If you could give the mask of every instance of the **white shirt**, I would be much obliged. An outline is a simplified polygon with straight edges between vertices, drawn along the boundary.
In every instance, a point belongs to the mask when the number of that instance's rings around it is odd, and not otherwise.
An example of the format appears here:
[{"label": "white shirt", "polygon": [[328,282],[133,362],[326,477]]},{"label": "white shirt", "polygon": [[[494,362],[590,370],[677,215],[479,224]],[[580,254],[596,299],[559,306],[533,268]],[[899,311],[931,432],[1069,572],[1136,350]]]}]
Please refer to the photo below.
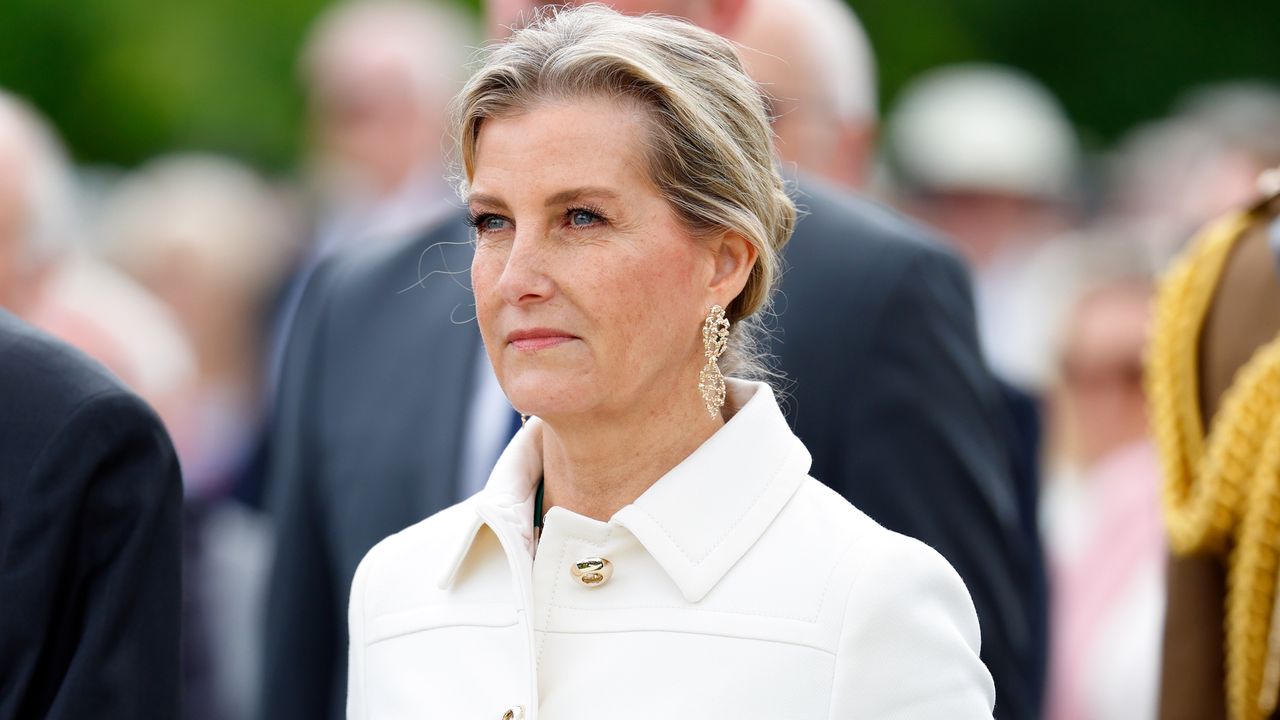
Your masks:
[{"label": "white shirt", "polygon": [[511,427],[516,414],[497,380],[487,354],[482,347],[476,354],[473,368],[472,391],[467,414],[457,480],[458,498],[468,497],[483,489],[498,457],[511,436]]},{"label": "white shirt", "polygon": [[[508,445],[483,492],[381,542],[364,558],[354,580],[350,610],[349,719],[393,720],[410,718],[564,720],[611,718],[679,719],[990,718],[995,695],[990,675],[979,659],[979,626],[963,582],[938,554],[919,542],[885,530],[807,474],[811,457],[788,427],[768,386],[730,380],[729,393],[739,411],[714,436],[606,523],[557,507],[547,513],[536,557],[532,556],[534,491],[542,470],[540,421],[533,419]],[[609,559],[612,577],[591,587],[576,580],[569,567],[585,557]]]}]

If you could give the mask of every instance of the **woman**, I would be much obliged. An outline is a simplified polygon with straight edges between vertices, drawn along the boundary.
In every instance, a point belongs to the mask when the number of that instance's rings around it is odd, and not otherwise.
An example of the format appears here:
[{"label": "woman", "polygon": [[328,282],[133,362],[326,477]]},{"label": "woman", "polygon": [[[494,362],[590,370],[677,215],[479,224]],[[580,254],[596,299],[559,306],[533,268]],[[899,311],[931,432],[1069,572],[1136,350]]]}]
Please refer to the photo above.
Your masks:
[{"label": "woman", "polygon": [[539,15],[530,26],[494,48],[460,97],[459,144],[476,238],[472,276],[481,335],[497,376],[513,406],[531,417],[503,454],[483,492],[380,543],[362,562],[353,585],[348,713],[351,718],[898,718],[989,718],[994,696],[990,677],[978,658],[979,630],[970,599],[955,572],[929,548],[881,528],[808,475],[809,454],[790,431],[768,385],[723,377],[750,374],[757,366],[750,349],[754,318],[766,304],[796,212],[776,171],[762,98],[727,42],[675,19],[625,17],[599,6]]}]

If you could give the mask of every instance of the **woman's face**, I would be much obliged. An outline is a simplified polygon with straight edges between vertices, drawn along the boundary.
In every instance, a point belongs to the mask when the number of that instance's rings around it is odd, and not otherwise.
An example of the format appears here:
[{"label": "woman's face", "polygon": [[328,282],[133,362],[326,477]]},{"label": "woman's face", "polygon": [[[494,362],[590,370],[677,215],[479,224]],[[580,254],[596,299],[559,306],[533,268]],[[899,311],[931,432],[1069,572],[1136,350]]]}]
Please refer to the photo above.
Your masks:
[{"label": "woman's face", "polygon": [[519,411],[549,419],[572,416],[602,418],[650,407],[659,408],[681,394],[697,403],[697,374],[702,363],[701,322],[711,304],[728,302],[739,290],[724,285],[724,244],[695,239],[648,179],[642,148],[646,130],[639,110],[609,100],[580,100],[541,105],[519,115],[484,121],[478,137],[469,205],[477,233],[472,276],[480,330],[495,372],[510,401]]}]

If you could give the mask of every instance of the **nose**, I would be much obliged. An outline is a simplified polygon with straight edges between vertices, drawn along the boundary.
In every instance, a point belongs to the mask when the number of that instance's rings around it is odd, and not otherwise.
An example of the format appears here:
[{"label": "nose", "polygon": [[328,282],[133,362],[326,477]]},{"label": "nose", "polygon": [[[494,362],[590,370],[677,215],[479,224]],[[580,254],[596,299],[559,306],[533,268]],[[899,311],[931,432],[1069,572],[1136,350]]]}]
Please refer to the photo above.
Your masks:
[{"label": "nose", "polygon": [[546,300],[553,293],[554,285],[548,273],[550,259],[546,242],[541,230],[519,228],[516,232],[498,282],[498,289],[505,303],[514,306],[525,306]]}]

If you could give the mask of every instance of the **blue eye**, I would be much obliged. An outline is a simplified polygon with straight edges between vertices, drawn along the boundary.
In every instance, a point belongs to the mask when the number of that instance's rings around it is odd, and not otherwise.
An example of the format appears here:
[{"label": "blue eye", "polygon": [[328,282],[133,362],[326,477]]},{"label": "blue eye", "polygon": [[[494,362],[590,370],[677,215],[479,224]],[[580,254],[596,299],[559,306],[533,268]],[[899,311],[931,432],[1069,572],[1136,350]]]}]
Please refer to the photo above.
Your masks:
[{"label": "blue eye", "polygon": [[508,220],[499,216],[485,213],[475,214],[468,219],[468,224],[475,228],[481,233],[497,231],[508,229],[511,226]]},{"label": "blue eye", "polygon": [[570,225],[574,227],[588,227],[600,221],[601,217],[595,213],[584,209],[573,209],[568,212],[568,220]]}]

